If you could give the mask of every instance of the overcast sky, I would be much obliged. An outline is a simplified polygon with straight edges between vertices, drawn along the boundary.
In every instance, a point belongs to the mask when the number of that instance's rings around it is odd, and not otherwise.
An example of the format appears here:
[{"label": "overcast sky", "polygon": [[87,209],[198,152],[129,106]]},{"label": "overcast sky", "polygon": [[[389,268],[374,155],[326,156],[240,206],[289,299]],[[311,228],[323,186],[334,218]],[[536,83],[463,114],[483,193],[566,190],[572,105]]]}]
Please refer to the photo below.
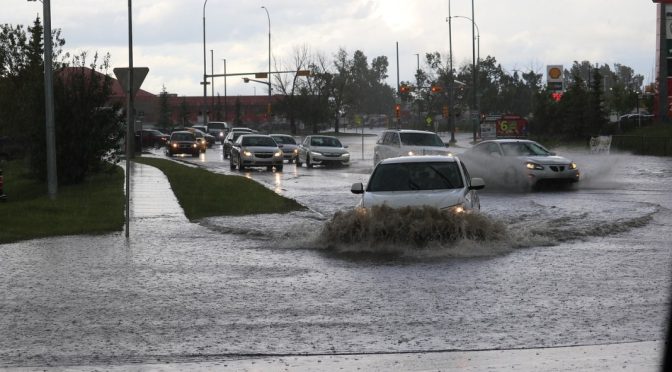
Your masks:
[{"label": "overcast sky", "polygon": [[[304,45],[330,59],[341,46],[351,54],[361,49],[370,61],[377,56],[386,55],[389,61],[389,84],[396,86],[396,42],[399,42],[399,71],[401,80],[412,80],[417,66],[416,54],[438,51],[445,57],[448,52],[448,0],[207,0],[205,7],[206,27],[207,71],[211,71],[210,50],[214,50],[214,72],[222,74],[226,58],[228,73],[268,71],[268,17],[262,6],[267,8],[270,14],[272,58],[289,62],[296,48]],[[622,63],[645,77],[645,83],[651,82],[655,63],[656,7],[650,0],[475,0],[475,22],[480,31],[480,57],[493,56],[508,71],[515,70],[545,72],[546,66],[559,64],[569,67],[574,60],[605,64]],[[204,0],[133,0],[133,41],[134,66],[148,66],[150,71],[141,89],[158,94],[164,85],[169,92],[181,95],[202,95],[203,55],[203,18]],[[51,0],[52,28],[60,28],[70,54],[85,51],[111,54],[113,67],[128,67],[128,2],[121,0]],[[42,3],[23,0],[0,0],[2,4],[0,23],[31,24],[37,15],[42,16]],[[454,62],[459,64],[470,63],[472,57],[471,22],[463,17],[452,21]],[[265,86],[253,83],[245,84],[240,77],[228,77],[227,94],[234,95],[266,94]],[[471,0],[451,0],[452,16],[471,17]],[[215,92],[223,95],[224,81],[220,78],[215,80]]]}]

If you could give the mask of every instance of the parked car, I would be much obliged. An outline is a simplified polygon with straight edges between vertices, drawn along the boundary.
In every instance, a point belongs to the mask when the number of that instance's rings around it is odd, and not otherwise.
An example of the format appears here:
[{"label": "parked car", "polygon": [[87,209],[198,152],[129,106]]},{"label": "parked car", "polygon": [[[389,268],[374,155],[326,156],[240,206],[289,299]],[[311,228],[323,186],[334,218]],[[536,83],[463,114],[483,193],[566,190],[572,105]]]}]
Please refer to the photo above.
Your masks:
[{"label": "parked car", "polygon": [[421,155],[449,155],[452,153],[447,149],[448,145],[434,132],[414,130],[386,130],[379,137],[374,148],[374,166],[380,161],[392,157]]},{"label": "parked car", "polygon": [[229,158],[231,150],[232,147],[234,142],[238,139],[238,137],[244,134],[250,134],[253,132],[239,131],[232,131],[227,134],[222,147],[223,155],[224,159],[225,159]]},{"label": "parked car", "polygon": [[482,178],[471,178],[466,167],[457,157],[451,156],[409,156],[384,159],[376,165],[370,177],[365,190],[362,183],[356,183],[351,186],[351,193],[362,194],[362,199],[358,206],[368,208],[385,204],[391,208],[429,206],[458,213],[466,211],[480,211],[480,200],[476,190],[484,189],[485,184]]},{"label": "parked car", "polygon": [[270,172],[274,166],[277,171],[282,171],[283,167],[283,152],[275,141],[269,135],[255,134],[244,134],[239,136],[233,144],[231,149],[230,160],[230,169],[235,171],[237,167],[241,171],[248,167],[266,167]]},{"label": "parked car", "polygon": [[550,182],[573,183],[578,182],[580,178],[580,172],[576,163],[565,157],[559,156],[548,150],[540,144],[531,140],[517,139],[498,139],[484,141],[472,147],[460,156],[474,175],[484,178],[486,182],[507,188],[526,189],[537,186],[542,182]]},{"label": "parked car", "polygon": [[141,144],[143,148],[150,147],[158,149],[164,146],[170,137],[170,136],[159,131],[154,129],[143,129],[135,132],[136,138],[139,138]]},{"label": "parked car", "polygon": [[349,165],[350,155],[346,148],[348,147],[342,145],[338,138],[330,136],[318,135],[307,136],[299,147],[296,163],[299,168],[304,162],[307,168],[311,168],[315,165]]},{"label": "parked car", "polygon": [[222,145],[224,142],[224,140],[230,129],[230,125],[226,122],[218,121],[210,121],[208,123],[206,132],[211,135],[215,137],[217,141],[219,141]]},{"label": "parked car", "polygon": [[0,201],[6,201],[8,195],[4,194],[4,181],[3,172],[1,168],[0,170]]},{"label": "parked car", "polygon": [[299,146],[296,140],[293,136],[285,134],[269,134],[279,145],[282,145],[282,150],[284,155],[284,159],[290,163],[295,162],[298,156],[298,148]]},{"label": "parked car", "polygon": [[167,143],[165,152],[167,156],[172,156],[178,154],[190,154],[194,157],[198,157],[201,153],[200,146],[194,134],[189,131],[176,131],[171,133],[170,139]]}]

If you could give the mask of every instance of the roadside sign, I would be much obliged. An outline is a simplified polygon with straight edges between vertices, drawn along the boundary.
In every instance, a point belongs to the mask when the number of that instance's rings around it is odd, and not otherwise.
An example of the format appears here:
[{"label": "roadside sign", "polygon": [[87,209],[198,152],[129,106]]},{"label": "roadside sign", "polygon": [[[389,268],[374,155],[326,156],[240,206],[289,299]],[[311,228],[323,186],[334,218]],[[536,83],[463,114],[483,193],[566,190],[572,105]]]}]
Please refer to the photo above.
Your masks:
[{"label": "roadside sign", "polygon": [[433,121],[433,120],[429,115],[425,120],[427,124],[427,126],[431,126],[431,125]]},{"label": "roadside sign", "polygon": [[[139,89],[148,73],[149,69],[148,67],[133,67],[133,85],[131,88],[131,94],[135,95]],[[113,71],[117,80],[118,80],[123,89],[125,94],[128,94],[129,88],[129,84],[128,80],[129,76],[129,68],[125,67],[123,68],[114,68]]]},{"label": "roadside sign", "polygon": [[255,78],[259,79],[263,78],[267,78],[268,77],[268,73],[255,73]]}]

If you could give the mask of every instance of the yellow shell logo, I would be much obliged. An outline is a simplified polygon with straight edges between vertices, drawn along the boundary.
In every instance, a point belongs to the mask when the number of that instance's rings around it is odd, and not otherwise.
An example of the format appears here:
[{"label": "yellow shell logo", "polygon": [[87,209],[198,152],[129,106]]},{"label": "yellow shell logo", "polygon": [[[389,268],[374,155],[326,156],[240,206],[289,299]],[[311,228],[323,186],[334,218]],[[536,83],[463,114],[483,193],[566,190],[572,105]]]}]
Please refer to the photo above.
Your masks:
[{"label": "yellow shell logo", "polygon": [[550,77],[553,79],[557,79],[561,77],[562,72],[559,68],[555,67],[553,67],[548,70],[549,77]]}]

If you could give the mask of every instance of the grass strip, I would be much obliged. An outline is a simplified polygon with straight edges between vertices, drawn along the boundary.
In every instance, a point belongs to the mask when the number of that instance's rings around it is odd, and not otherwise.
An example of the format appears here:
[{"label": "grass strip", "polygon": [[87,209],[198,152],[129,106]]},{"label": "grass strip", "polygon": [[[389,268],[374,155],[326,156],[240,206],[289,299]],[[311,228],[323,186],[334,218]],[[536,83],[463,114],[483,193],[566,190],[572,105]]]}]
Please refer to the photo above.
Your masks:
[{"label": "grass strip", "polygon": [[199,168],[187,166],[170,160],[155,158],[134,158],[136,162],[156,167],[162,171],[167,177],[172,189],[184,211],[187,218],[192,221],[207,217],[225,215],[239,215],[273,213],[284,213],[306,209],[293,199],[283,197],[254,181],[244,177],[218,174]]},{"label": "grass strip", "polygon": [[112,171],[92,175],[84,183],[76,185],[59,186],[56,200],[47,197],[47,185],[28,176],[21,160],[1,164],[4,174],[4,191],[8,196],[7,201],[0,203],[0,243],[8,243],[23,240],[55,236],[86,234],[99,234],[122,230],[124,222],[124,195],[123,191],[124,177],[123,169],[115,166]]}]

